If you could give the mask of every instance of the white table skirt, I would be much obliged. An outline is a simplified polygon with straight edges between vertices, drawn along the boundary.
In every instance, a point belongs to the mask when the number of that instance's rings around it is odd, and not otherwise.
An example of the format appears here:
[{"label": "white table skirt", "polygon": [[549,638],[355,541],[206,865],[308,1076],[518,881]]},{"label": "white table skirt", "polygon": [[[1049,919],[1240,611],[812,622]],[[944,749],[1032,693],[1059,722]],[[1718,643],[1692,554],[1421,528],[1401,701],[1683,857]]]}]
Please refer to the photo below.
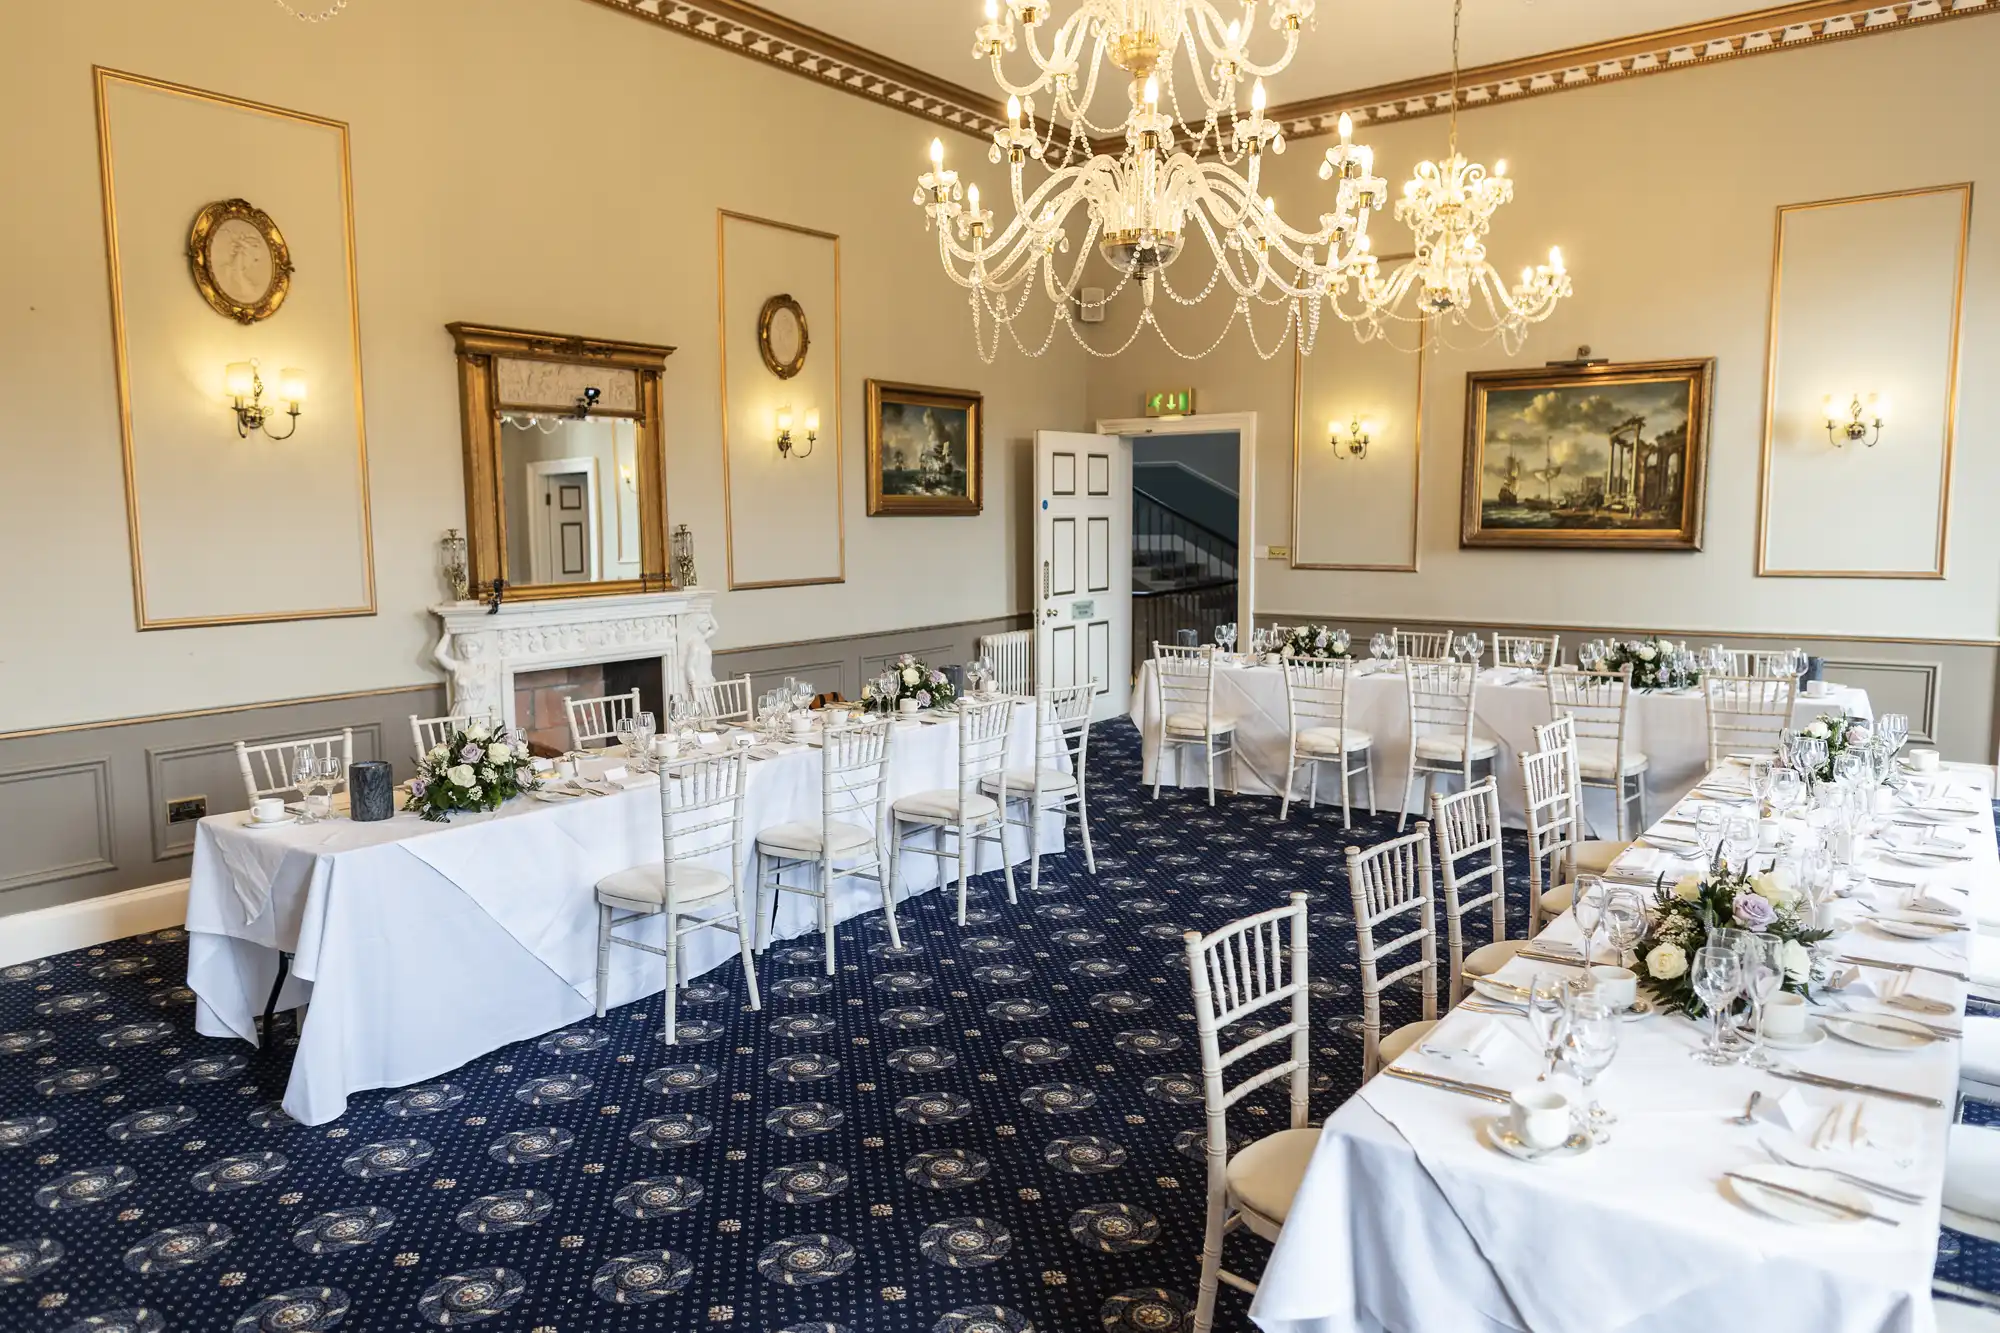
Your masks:
[{"label": "white table skirt", "polygon": [[[1646,821],[1656,818],[1693,786],[1707,767],[1707,723],[1704,697],[1698,692],[1635,692],[1628,725],[1627,750],[1647,754]],[[1289,735],[1285,682],[1280,667],[1229,665],[1216,669],[1215,714],[1235,719],[1240,791],[1276,795],[1283,783]],[[1495,766],[1505,822],[1517,828],[1524,824],[1519,757],[1534,750],[1533,728],[1551,720],[1547,689],[1539,679],[1512,684],[1513,672],[1484,671],[1475,693],[1475,735],[1494,739],[1500,747]],[[1409,769],[1410,730],[1407,691],[1401,672],[1378,671],[1352,678],[1348,727],[1370,734],[1377,809],[1397,810]],[[1129,714],[1144,737],[1144,783],[1153,783],[1158,764],[1159,724],[1153,662],[1143,663]],[[1793,715],[1800,724],[1828,712],[1873,719],[1866,690],[1840,686],[1821,698],[1799,697]],[[1585,792],[1585,814],[1596,836],[1610,837],[1617,826],[1611,791],[1593,788]],[[1169,785],[1202,786],[1206,780],[1198,747],[1182,747],[1179,773],[1170,757],[1163,778]],[[1319,804],[1340,806],[1337,765],[1324,764],[1318,783]],[[1351,781],[1354,808],[1367,809],[1365,781],[1359,774]],[[1411,792],[1410,812],[1422,813],[1422,779]],[[1308,777],[1302,772],[1294,787],[1294,802],[1306,796]],[[1226,782],[1224,764],[1218,763],[1217,786]]]},{"label": "white table skirt", "polygon": [[[1620,1055],[1598,1084],[1602,1102],[1619,1116],[1610,1142],[1575,1160],[1521,1165],[1480,1143],[1478,1122],[1506,1108],[1380,1076],[1328,1119],[1250,1310],[1263,1333],[1681,1333],[1693,1329],[1756,1329],[1763,1333],[1929,1333],[1935,1327],[1930,1298],[1946,1147],[1961,1050],[1951,1041],[1896,1056],[1834,1039],[1781,1058],[1807,1071],[1934,1096],[1942,1110],[1864,1097],[1867,1119],[1903,1140],[1898,1155],[1875,1150],[1821,1160],[1923,1194],[1918,1206],[1867,1200],[1901,1227],[1861,1224],[1795,1227],[1762,1218],[1728,1197],[1720,1174],[1764,1163],[1760,1138],[1810,1158],[1802,1141],[1776,1125],[1730,1125],[1752,1092],[1801,1094],[1815,1115],[1852,1095],[1787,1083],[1746,1067],[1707,1068],[1687,1058],[1706,1032],[1681,1017],[1653,1017],[1623,1028]],[[1507,1036],[1479,1067],[1414,1050],[1397,1062],[1412,1069],[1504,1088],[1532,1081],[1539,1061],[1525,1020],[1452,1012],[1431,1039],[1451,1050],[1472,1024],[1498,1024]],[[1966,831],[1975,860],[1934,872],[1885,863],[1880,873],[1911,879],[1983,916],[2000,905],[2000,871],[1988,812]],[[1964,969],[1968,936],[1937,942],[1897,941],[1859,926],[1838,947],[1871,958]],[[1918,987],[1963,1012],[1964,986],[1943,976],[1923,975]],[[1963,789],[1991,797],[1992,769],[1954,768]],[[1548,938],[1575,942],[1578,934],[1567,914],[1550,927]],[[1518,984],[1538,965],[1518,960],[1502,974]]]},{"label": "white table skirt", "polygon": [[[315,1125],[339,1117],[354,1091],[406,1085],[436,1076],[494,1049],[587,1017],[594,1011],[596,883],[605,874],[661,857],[657,782],[614,795],[559,804],[517,798],[501,810],[433,825],[405,812],[381,823],[328,822],[257,831],[243,829],[241,814],[210,817],[198,825],[188,908],[189,985],[198,995],[197,1030],[252,1041],[283,949],[295,955],[279,1007],[310,1003],[283,1103],[296,1120]],[[796,819],[818,823],[821,807],[820,750],[804,747],[751,765],[746,795],[743,884],[754,915],[754,838],[757,831]],[[957,785],[957,726],[906,722],[897,727],[890,782],[892,798]],[[623,1005],[662,989],[665,964],[654,954],[614,948],[608,1001]],[[686,935],[689,979],[736,955],[736,937],[716,929]],[[834,903],[837,922],[880,907],[880,890],[869,881],[839,880]],[[816,905],[799,894],[781,897],[775,939],[817,930]],[[938,862],[905,852],[898,877],[905,896],[938,886]],[[1026,767],[1034,750],[1031,710],[1017,709],[1009,765]],[[1063,817],[1051,812],[1040,829],[1043,851],[1062,849]],[[659,944],[665,928],[657,917],[620,933]],[[1016,828],[1009,837],[1010,859],[1025,859],[1027,838]],[[975,870],[999,869],[997,853],[986,843]]]}]

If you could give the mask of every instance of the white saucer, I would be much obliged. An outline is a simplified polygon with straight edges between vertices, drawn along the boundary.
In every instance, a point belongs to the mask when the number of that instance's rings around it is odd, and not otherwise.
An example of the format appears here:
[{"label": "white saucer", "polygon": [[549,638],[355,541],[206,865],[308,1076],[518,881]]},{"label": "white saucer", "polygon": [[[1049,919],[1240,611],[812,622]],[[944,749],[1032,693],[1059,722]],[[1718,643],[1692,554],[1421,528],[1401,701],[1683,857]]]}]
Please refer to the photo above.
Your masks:
[{"label": "white saucer", "polygon": [[1586,1130],[1576,1129],[1565,1143],[1554,1148],[1545,1150],[1531,1148],[1513,1135],[1504,1117],[1495,1116],[1482,1119],[1480,1127],[1483,1140],[1496,1150],[1516,1160],[1531,1163],[1571,1159],[1588,1153],[1594,1145],[1591,1135]]},{"label": "white saucer", "polygon": [[1744,1166],[1737,1174],[1764,1180],[1799,1192],[1818,1196],[1855,1209],[1857,1214],[1843,1214],[1770,1190],[1761,1189],[1754,1181],[1727,1179],[1724,1187],[1743,1205],[1768,1217],[1796,1225],[1852,1224],[1862,1220],[1858,1214],[1871,1211],[1867,1198],[1856,1189],[1823,1173],[1773,1164]]},{"label": "white saucer", "polygon": [[1829,1015],[1821,1016],[1821,1024],[1835,1035],[1853,1044],[1887,1052],[1903,1052],[1920,1049],[1941,1040],[1920,1023],[1886,1014],[1871,1014],[1859,1016]]},{"label": "white saucer", "polygon": [[1804,1028],[1800,1034],[1782,1037],[1767,1033],[1763,1035],[1764,1043],[1771,1048],[1786,1050],[1804,1050],[1813,1048],[1826,1040],[1826,1032],[1809,1017]]},{"label": "white saucer", "polygon": [[290,814],[282,818],[274,820],[260,820],[247,813],[240,827],[248,829],[266,829],[297,824],[301,821],[298,815]]}]

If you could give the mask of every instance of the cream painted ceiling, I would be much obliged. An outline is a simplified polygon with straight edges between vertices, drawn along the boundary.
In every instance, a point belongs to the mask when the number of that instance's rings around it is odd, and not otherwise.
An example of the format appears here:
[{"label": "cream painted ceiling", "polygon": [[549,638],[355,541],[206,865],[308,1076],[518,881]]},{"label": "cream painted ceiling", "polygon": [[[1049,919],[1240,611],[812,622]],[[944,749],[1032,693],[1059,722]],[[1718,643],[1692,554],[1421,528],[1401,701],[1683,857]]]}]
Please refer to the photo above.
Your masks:
[{"label": "cream painted ceiling", "polygon": [[[1451,0],[1319,0],[1315,27],[1304,32],[1293,65],[1268,83],[1273,104],[1291,103],[1445,72],[1449,66]],[[1740,0],[1465,0],[1463,62],[1468,68],[1755,11],[1760,6]],[[980,94],[998,95],[987,67],[971,56],[973,30],[981,22],[982,0],[754,0],[761,7]],[[1267,62],[1279,44],[1260,13],[1251,57]],[[1073,14],[1079,0],[1053,0],[1051,24]],[[1009,67],[1017,81],[1025,78],[1030,62],[1017,50]],[[1216,7],[1227,16],[1238,11],[1225,0]]]}]

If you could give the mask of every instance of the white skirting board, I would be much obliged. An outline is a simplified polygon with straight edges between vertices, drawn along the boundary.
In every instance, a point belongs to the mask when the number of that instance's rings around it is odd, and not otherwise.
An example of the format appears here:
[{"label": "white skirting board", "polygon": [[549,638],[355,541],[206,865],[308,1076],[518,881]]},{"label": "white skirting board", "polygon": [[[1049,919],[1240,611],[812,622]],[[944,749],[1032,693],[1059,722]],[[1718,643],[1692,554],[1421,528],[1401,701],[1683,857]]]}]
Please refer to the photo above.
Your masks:
[{"label": "white skirting board", "polygon": [[189,882],[185,878],[0,918],[0,968],[175,925],[185,921]]}]

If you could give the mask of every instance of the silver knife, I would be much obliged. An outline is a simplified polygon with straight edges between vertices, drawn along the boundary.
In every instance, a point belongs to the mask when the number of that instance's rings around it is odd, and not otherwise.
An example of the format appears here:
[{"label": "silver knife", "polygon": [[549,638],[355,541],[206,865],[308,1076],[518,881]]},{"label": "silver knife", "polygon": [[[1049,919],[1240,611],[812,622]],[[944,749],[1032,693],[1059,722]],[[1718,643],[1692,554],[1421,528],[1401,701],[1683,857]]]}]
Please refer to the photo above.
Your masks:
[{"label": "silver knife", "polygon": [[1772,1069],[1767,1071],[1777,1077],[1814,1086],[1876,1096],[1891,1100],[1913,1104],[1935,1109],[1943,1109],[1944,1102],[1930,1096],[1793,1070]]},{"label": "silver knife", "polygon": [[1860,1208],[1805,1191],[1760,1178],[1732,1172],[1724,1172],[1725,1178],[1744,1183],[1842,1215],[1861,1220],[1869,1220],[1892,1226],[1900,1226],[1900,1222],[1865,1208]]},{"label": "silver knife", "polygon": [[1921,971],[1943,976],[1962,982],[1969,982],[1970,978],[1966,973],[1920,964],[1888,961],[1842,955],[1837,961],[1873,968],[1904,972]]},{"label": "silver knife", "polygon": [[1391,1065],[1385,1068],[1382,1073],[1389,1076],[1505,1105],[1511,1102],[1511,1097],[1500,1089],[1440,1077]]}]

